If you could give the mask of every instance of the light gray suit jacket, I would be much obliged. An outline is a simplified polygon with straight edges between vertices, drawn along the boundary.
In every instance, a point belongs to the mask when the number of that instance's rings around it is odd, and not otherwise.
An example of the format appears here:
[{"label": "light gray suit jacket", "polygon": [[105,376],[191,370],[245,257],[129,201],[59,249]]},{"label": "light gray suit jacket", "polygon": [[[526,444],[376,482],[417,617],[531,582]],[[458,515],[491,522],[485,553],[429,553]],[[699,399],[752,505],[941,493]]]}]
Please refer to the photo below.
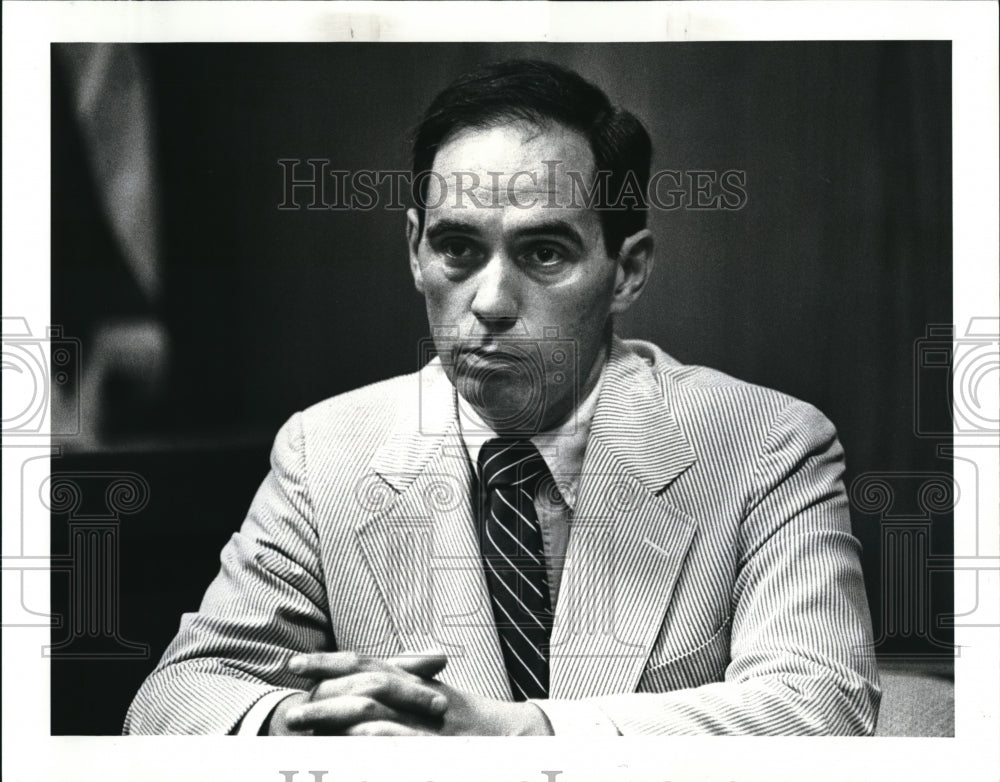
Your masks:
[{"label": "light gray suit jacket", "polygon": [[[551,698],[595,704],[623,734],[871,734],[879,699],[868,607],[842,479],[844,457],[833,427],[813,406],[701,367],[683,366],[649,343],[614,340],[592,424],[555,618],[551,654]],[[306,689],[311,683],[284,670],[291,652],[341,649],[386,656],[439,645],[450,655],[442,682],[493,698],[511,699],[482,570],[470,498],[472,471],[458,431],[452,388],[436,359],[419,373],[392,379],[327,400],[292,417],[275,439],[271,468],[242,526],[222,551],[220,570],[197,613],[183,615],[179,633],[137,695],[125,720],[126,733],[230,733],[257,700],[271,691]]]}]

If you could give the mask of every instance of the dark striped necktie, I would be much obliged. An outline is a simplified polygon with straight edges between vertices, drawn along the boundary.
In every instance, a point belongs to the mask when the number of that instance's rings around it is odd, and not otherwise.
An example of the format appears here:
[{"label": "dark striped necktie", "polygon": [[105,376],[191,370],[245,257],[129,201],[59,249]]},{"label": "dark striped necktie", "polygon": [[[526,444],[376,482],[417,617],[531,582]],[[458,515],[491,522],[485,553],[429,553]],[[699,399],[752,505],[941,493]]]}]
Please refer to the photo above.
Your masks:
[{"label": "dark striped necktie", "polygon": [[549,686],[549,647],[552,625],[552,612],[542,537],[534,505],[534,499],[539,483],[551,476],[538,450],[529,441],[501,437],[486,441],[479,454],[479,475],[484,494],[481,551],[501,648],[515,701],[547,697]]}]

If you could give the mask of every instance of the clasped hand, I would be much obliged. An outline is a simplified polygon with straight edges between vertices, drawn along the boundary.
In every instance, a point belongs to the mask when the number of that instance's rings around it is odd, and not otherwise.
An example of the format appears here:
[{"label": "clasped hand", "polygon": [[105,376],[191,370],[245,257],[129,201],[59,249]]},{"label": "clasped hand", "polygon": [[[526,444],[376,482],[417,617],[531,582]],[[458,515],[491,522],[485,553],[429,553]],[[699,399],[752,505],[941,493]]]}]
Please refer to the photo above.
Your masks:
[{"label": "clasped hand", "polygon": [[385,660],[351,652],[317,653],[293,656],[287,665],[291,673],[316,680],[310,691],[294,694],[280,702],[272,713],[267,726],[269,735],[549,735],[552,731],[545,714],[533,704],[501,701],[461,691],[433,679],[447,666],[447,657],[437,650],[416,654],[402,655]]}]

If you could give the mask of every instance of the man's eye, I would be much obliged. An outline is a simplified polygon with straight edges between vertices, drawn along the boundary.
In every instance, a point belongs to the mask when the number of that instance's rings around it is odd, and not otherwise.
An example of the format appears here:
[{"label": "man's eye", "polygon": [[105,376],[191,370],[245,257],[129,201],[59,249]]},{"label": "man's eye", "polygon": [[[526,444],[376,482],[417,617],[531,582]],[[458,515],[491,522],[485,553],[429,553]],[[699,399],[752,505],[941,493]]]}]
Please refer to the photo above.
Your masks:
[{"label": "man's eye", "polygon": [[558,247],[547,245],[541,245],[533,248],[523,256],[526,262],[536,266],[549,267],[554,266],[565,260],[566,256]]},{"label": "man's eye", "polygon": [[450,259],[465,262],[472,261],[478,258],[479,254],[478,249],[471,243],[467,241],[458,239],[447,239],[439,244],[439,250]]}]

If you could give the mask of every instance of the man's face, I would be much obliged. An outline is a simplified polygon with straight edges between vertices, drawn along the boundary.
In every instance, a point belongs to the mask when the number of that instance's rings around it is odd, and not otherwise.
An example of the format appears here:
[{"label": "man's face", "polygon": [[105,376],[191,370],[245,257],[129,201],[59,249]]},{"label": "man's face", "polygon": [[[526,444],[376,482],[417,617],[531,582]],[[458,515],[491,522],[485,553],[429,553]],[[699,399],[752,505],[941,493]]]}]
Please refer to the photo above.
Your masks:
[{"label": "man's face", "polygon": [[612,311],[618,264],[607,254],[598,213],[585,207],[569,173],[574,171],[589,188],[596,172],[592,152],[582,135],[553,123],[540,127],[518,122],[487,129],[467,129],[450,138],[437,152],[428,186],[423,232],[418,232],[416,211],[408,213],[411,262],[417,288],[424,292],[432,334],[446,373],[459,392],[496,431],[530,432],[555,426],[571,412],[580,395],[589,391],[600,372],[606,324]]}]

